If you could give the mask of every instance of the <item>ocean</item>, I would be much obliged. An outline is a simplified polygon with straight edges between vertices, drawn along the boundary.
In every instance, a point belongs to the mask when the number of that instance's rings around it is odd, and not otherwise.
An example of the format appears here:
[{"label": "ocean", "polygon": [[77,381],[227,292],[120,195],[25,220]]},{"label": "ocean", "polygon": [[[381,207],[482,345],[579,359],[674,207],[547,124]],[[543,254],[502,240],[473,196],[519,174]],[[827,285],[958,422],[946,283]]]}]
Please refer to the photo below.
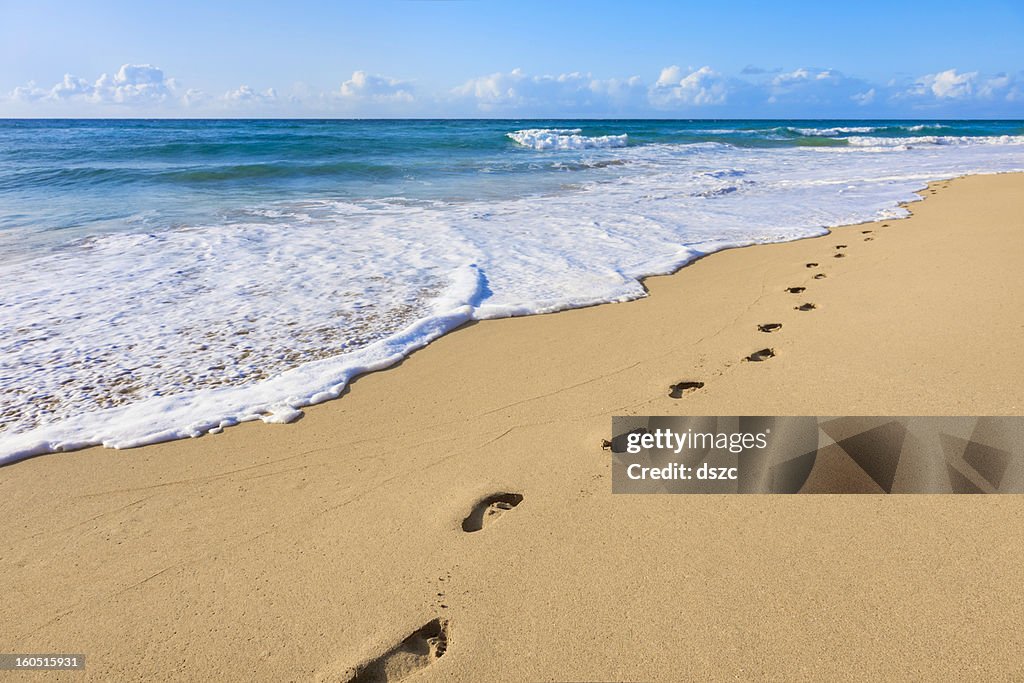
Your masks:
[{"label": "ocean", "polygon": [[641,277],[669,272],[718,249],[821,235],[831,226],[900,217],[926,182],[965,174],[1024,171],[1024,121],[684,121],[440,120],[5,120],[0,129],[0,462],[98,444],[120,448],[214,432],[243,421],[289,422],[305,407],[339,396],[353,376],[388,366],[466,321],[547,312],[644,296]]}]

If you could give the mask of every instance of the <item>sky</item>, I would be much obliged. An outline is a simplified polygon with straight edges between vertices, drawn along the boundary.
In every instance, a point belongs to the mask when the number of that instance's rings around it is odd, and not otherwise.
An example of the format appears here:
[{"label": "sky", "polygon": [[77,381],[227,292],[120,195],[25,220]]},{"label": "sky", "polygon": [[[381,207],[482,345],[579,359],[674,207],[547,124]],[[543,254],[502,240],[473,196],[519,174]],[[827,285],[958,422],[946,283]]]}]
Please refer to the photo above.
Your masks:
[{"label": "sky", "polygon": [[743,1],[503,2],[484,0],[251,1],[179,0],[173,3],[0,0],[0,117],[380,117],[615,118],[1024,118],[1024,0],[900,2]]}]

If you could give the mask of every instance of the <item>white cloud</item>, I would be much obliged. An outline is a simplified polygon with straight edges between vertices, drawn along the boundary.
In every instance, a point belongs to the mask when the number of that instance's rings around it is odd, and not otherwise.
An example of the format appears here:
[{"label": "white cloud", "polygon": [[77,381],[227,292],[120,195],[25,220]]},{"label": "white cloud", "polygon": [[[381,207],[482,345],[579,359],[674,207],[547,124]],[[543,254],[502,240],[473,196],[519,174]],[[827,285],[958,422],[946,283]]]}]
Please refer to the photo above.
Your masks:
[{"label": "white cloud", "polygon": [[160,103],[174,96],[175,84],[173,79],[166,79],[161,69],[148,64],[139,65],[125,64],[112,76],[103,73],[95,82],[66,73],[63,80],[47,90],[39,88],[33,83],[16,88],[12,94],[12,98],[24,101],[73,101],[104,104]]},{"label": "white cloud", "polygon": [[529,75],[517,68],[509,72],[499,72],[470,79],[452,90],[450,94],[456,103],[467,104],[478,111],[493,113],[502,112],[545,116],[569,115],[586,111],[602,111],[620,113],[643,102],[645,94],[644,82],[638,77],[599,79],[588,73],[574,72],[551,75]]},{"label": "white cloud", "polygon": [[253,103],[264,104],[276,102],[278,98],[277,91],[273,88],[269,88],[264,91],[257,91],[247,85],[243,85],[225,94],[224,99],[231,103]]},{"label": "white cloud", "polygon": [[781,74],[772,79],[771,84],[773,92],[777,94],[784,92],[797,91],[819,90],[823,88],[848,86],[854,84],[864,84],[858,79],[849,78],[835,69],[819,69],[799,68],[793,71]]},{"label": "white cloud", "polygon": [[[861,110],[879,102],[883,87],[855,77],[848,76],[836,69],[828,68],[800,67],[777,75],[769,80],[752,84],[751,99],[754,106],[759,102],[768,105],[776,116],[805,116],[809,110],[819,116],[841,117],[855,113],[851,106]],[[864,115],[864,111],[855,111],[858,116]]]},{"label": "white cloud", "polygon": [[35,82],[32,81],[25,85],[16,87],[10,94],[9,99],[19,102],[33,102],[42,99],[48,95],[48,91],[38,88]]},{"label": "white cloud", "polygon": [[65,74],[63,81],[55,85],[48,94],[55,99],[66,99],[78,96],[92,96],[96,91],[94,86],[89,83],[84,79],[69,74]]},{"label": "white cloud", "polygon": [[521,69],[517,68],[507,73],[495,73],[471,79],[452,91],[458,97],[468,97],[474,100],[481,110],[488,111],[501,107],[513,109],[531,105],[538,105],[555,100],[565,100],[566,96],[586,96],[590,79],[578,73],[563,74],[556,76],[528,76]]},{"label": "white cloud", "polygon": [[871,88],[864,92],[855,93],[850,98],[860,106],[865,106],[869,105],[875,101],[876,95],[877,93],[875,88]]},{"label": "white cloud", "polygon": [[978,97],[995,100],[1004,100],[1010,102],[1024,101],[1024,73],[1018,74],[999,74],[990,78],[980,81],[977,88]]},{"label": "white cloud", "polygon": [[914,85],[912,92],[919,95],[930,93],[939,99],[962,99],[971,97],[975,91],[975,82],[978,76],[978,72],[958,73],[956,69],[950,69],[939,73],[922,76]]},{"label": "white cloud", "polygon": [[655,87],[671,87],[678,83],[682,78],[682,70],[677,66],[672,66],[663,68],[655,84]]},{"label": "white cloud", "polygon": [[680,104],[701,106],[725,104],[730,94],[730,88],[726,79],[708,66],[703,66],[684,75],[679,66],[672,66],[662,69],[658,79],[650,91],[650,101],[654,106],[667,107]]},{"label": "white cloud", "polygon": [[[1024,71],[1014,76],[1005,75],[1001,75],[989,81],[983,90],[983,94],[986,94],[994,98],[1002,97],[1006,102],[1024,102]],[[1019,114],[1021,110],[1017,109],[1015,113]]]},{"label": "white cloud", "polygon": [[1019,74],[1015,76],[1003,73],[986,79],[978,79],[976,86],[976,93],[979,98],[991,100],[1004,100],[1010,102],[1024,100],[1024,78]]},{"label": "white cloud", "polygon": [[805,68],[798,68],[791,72],[779,74],[772,79],[772,85],[778,87],[783,87],[792,84],[806,82],[811,78],[811,74],[809,70]]},{"label": "white cloud", "polygon": [[747,67],[737,76],[725,75],[708,66],[685,69],[675,65],[664,67],[653,81],[636,76],[605,78],[578,71],[549,75],[531,75],[520,69],[477,76],[447,91],[419,94],[410,81],[358,70],[331,92],[298,81],[284,91],[243,85],[216,96],[195,88],[184,88],[152,64],[124,64],[110,75],[104,74],[93,80],[70,74],[47,88],[32,81],[0,96],[0,115],[30,116],[181,115],[205,116],[258,114],[345,116],[442,116],[479,114],[516,117],[645,116],[684,112],[688,115],[806,117],[880,116],[1021,116],[1020,102],[1024,102],[1024,72],[988,75],[951,69],[917,77],[871,82],[832,69],[803,66],[787,70]]},{"label": "white cloud", "polygon": [[632,105],[645,96],[646,88],[642,80],[638,75],[623,79],[591,79],[589,86],[591,92],[597,95],[606,97],[610,101],[620,106]]},{"label": "white cloud", "polygon": [[1010,74],[1005,73],[987,76],[975,71],[965,73],[954,68],[922,76],[892,94],[892,101],[898,103],[908,103],[913,106],[931,111],[943,107],[957,115],[970,115],[985,116],[994,110],[1004,115],[1021,116],[1021,110],[1013,104],[1024,100],[1024,73]]},{"label": "white cloud", "polygon": [[186,91],[182,97],[183,104],[190,107],[199,105],[210,100],[209,96],[201,90],[191,88],[186,90]]},{"label": "white cloud", "polygon": [[124,64],[112,78],[105,73],[98,79],[93,87],[91,96],[98,101],[122,103],[153,102],[160,102],[172,97],[176,85],[172,79],[165,79],[163,70],[148,64],[138,65]]},{"label": "white cloud", "polygon": [[364,71],[358,70],[353,73],[350,79],[343,82],[340,88],[340,96],[345,99],[370,101],[379,103],[390,102],[412,102],[414,98],[412,84],[398,79],[368,74]]}]

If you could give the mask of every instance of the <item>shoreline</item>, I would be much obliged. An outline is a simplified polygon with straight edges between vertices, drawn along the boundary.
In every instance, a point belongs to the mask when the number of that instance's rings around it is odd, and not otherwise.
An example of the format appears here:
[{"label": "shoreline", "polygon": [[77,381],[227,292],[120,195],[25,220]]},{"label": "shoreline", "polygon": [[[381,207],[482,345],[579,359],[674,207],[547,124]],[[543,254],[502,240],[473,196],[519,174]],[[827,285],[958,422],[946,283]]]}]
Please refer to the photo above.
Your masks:
[{"label": "shoreline", "polygon": [[[296,401],[285,401],[259,406],[248,414],[214,419],[204,417],[185,426],[170,424],[158,432],[140,436],[115,436],[99,433],[92,437],[76,436],[64,439],[56,450],[46,444],[46,440],[28,440],[11,454],[0,455],[0,468],[28,459],[59,453],[71,453],[97,447],[127,450],[182,440],[212,436],[246,423],[289,424],[302,419],[306,411],[343,397],[355,381],[365,376],[397,367],[414,354],[421,352],[442,338],[468,326],[490,321],[552,314],[613,304],[627,303],[651,295],[646,283],[649,279],[672,276],[700,261],[720,252],[820,238],[830,234],[834,231],[847,225],[820,228],[826,233],[787,240],[727,246],[695,256],[667,272],[657,272],[635,278],[645,295],[634,299],[606,300],[537,312],[478,319],[469,314],[469,319],[426,339],[409,350],[394,352],[385,360],[353,361],[342,371],[330,371],[346,377],[341,389],[322,387],[308,394],[312,397]],[[895,208],[909,212],[907,216],[874,219],[853,225],[863,225],[902,220],[910,216],[910,207],[923,200],[931,188],[965,176],[959,176],[929,183],[913,193],[921,198],[898,203]],[[392,344],[394,339],[409,336],[412,329],[432,327],[444,318],[466,318],[466,313],[450,311],[432,318],[418,320],[407,328],[378,342],[386,347]],[[112,420],[140,421],[139,416],[132,414],[144,404],[129,404],[117,409],[127,411],[124,415],[111,416]],[[305,370],[305,365],[287,370],[284,375]],[[996,171],[977,175],[1004,175],[1011,172]],[[13,435],[14,439],[34,432]],[[313,361],[309,366],[318,365],[323,361]],[[168,406],[157,413],[172,409]],[[369,351],[371,347],[356,353]],[[52,434],[48,443],[53,443]]]},{"label": "shoreline", "polygon": [[[1020,674],[1024,606],[1015,573],[1024,535],[1024,500],[1015,496],[612,496],[609,453],[600,448],[614,414],[1021,414],[1024,410],[1024,364],[1015,349],[1024,325],[1018,264],[1024,255],[1024,174],[995,174],[932,183],[904,218],[834,228],[825,236],[714,252],[670,274],[643,278],[649,296],[625,303],[468,323],[411,354],[392,367],[354,378],[341,398],[310,408],[294,426],[243,424],[219,434],[119,451],[100,448],[35,457],[0,469],[0,509],[11,530],[0,547],[0,580],[17,588],[0,612],[10,651],[76,651],[88,655],[87,678],[341,679],[438,619],[448,650],[420,680],[488,680],[516,671],[529,679],[672,680],[688,677],[924,676]],[[499,492],[523,497],[474,533],[461,526],[476,504]],[[702,389],[673,400],[668,387],[680,381],[704,381]],[[762,347],[775,356],[758,364],[741,360]],[[783,325],[767,334],[757,324]]]}]

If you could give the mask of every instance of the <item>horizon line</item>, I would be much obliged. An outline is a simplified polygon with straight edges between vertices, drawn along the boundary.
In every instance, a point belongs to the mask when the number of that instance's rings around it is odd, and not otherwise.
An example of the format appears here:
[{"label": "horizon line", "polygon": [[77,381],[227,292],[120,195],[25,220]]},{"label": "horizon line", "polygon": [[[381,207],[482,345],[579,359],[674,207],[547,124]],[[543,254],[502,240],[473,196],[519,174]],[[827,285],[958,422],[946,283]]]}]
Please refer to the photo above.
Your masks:
[{"label": "horizon line", "polygon": [[328,117],[318,116],[278,117],[226,116],[222,117],[128,116],[121,117],[101,116],[83,116],[79,117],[59,116],[0,116],[1,122],[14,121],[361,121],[365,122],[386,121],[667,121],[873,121],[930,121],[953,122],[987,121],[1024,122],[1024,118],[1001,117],[963,118],[919,117],[915,118],[907,117],[604,117],[582,116],[478,117]]}]

